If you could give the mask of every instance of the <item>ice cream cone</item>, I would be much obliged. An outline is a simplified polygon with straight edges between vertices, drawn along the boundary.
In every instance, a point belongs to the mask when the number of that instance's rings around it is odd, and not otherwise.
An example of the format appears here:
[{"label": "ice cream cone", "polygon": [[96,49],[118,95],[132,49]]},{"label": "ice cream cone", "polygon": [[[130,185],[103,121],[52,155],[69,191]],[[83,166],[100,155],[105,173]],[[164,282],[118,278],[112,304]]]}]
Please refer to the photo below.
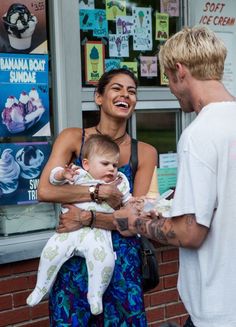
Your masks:
[{"label": "ice cream cone", "polygon": [[141,29],[143,25],[144,16],[144,12],[143,11],[139,11],[138,15],[140,24]]},{"label": "ice cream cone", "polygon": [[117,13],[117,8],[114,6],[113,5],[112,11],[114,19],[116,19]]},{"label": "ice cream cone", "polygon": [[150,73],[151,66],[152,64],[152,60],[148,60],[146,64],[147,66],[148,73]]},{"label": "ice cream cone", "polygon": [[158,187],[157,171],[157,167],[155,167],[154,170],[151,182],[149,189],[149,190],[146,196],[147,196],[147,198],[155,199],[159,196]]},{"label": "ice cream cone", "polygon": [[164,11],[166,14],[167,10],[168,12],[169,0],[162,0],[163,9],[163,13]]},{"label": "ice cream cone", "polygon": [[97,72],[98,70],[98,64],[99,60],[97,59],[92,59],[90,60],[93,72]]}]

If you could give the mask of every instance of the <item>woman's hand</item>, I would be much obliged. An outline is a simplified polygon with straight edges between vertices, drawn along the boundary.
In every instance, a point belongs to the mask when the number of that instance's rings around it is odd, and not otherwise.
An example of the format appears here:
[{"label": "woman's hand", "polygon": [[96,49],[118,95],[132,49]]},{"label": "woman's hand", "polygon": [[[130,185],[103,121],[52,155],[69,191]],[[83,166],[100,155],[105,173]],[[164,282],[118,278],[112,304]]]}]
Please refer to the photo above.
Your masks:
[{"label": "woman's hand", "polygon": [[59,215],[59,224],[57,228],[57,233],[69,232],[77,230],[85,226],[89,226],[89,225],[91,221],[91,214],[89,211],[85,211],[79,208],[69,204],[66,204],[62,207],[68,209],[68,211]]},{"label": "woman's hand", "polygon": [[99,188],[99,197],[114,209],[115,209],[121,206],[122,202],[122,199],[123,195],[119,190],[117,186],[119,185],[122,180],[123,179],[118,179],[113,182],[108,184],[101,184]]}]

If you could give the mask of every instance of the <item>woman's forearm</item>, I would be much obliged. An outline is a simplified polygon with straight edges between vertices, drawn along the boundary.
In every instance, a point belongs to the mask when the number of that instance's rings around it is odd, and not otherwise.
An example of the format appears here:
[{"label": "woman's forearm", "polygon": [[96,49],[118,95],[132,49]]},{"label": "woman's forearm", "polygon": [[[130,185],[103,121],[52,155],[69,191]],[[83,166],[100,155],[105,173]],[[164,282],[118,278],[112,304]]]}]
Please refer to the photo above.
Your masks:
[{"label": "woman's forearm", "polygon": [[93,225],[95,227],[108,230],[115,230],[116,228],[114,224],[113,223],[113,216],[112,212],[111,214],[96,212],[96,220]]},{"label": "woman's forearm", "polygon": [[88,190],[88,186],[73,185],[67,184],[62,185],[58,186],[59,185],[55,186],[48,183],[47,186],[44,187],[39,184],[38,191],[38,200],[42,202],[66,203],[70,203],[81,202],[91,201],[90,194]]}]

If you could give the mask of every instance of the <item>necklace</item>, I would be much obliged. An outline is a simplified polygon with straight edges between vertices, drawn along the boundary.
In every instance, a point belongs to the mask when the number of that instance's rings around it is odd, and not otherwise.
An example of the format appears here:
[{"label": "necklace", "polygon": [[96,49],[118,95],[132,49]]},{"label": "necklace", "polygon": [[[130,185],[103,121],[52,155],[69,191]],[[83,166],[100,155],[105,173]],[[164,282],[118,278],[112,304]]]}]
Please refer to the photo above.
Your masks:
[{"label": "necklace", "polygon": [[[125,137],[127,133],[126,134],[126,130],[125,133],[119,137],[111,140],[115,141],[114,142],[121,140]],[[98,134],[103,135],[101,131],[99,130],[97,126],[95,126],[95,129]]]}]

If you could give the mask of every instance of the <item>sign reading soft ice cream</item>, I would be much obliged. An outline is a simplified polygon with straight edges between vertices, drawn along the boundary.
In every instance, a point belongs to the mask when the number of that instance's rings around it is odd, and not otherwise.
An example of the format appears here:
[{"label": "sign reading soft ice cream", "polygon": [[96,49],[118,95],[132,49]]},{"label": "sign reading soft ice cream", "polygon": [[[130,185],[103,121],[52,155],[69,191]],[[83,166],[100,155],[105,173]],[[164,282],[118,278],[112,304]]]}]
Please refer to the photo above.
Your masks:
[{"label": "sign reading soft ice cream", "polygon": [[1,18],[0,23],[0,52],[31,53],[47,53],[47,43],[46,20],[46,7],[45,0],[22,0],[19,2],[12,0],[1,0],[0,15]]},{"label": "sign reading soft ice cream", "polygon": [[40,174],[50,155],[51,147],[47,142],[32,143],[1,143],[0,146],[0,205],[19,204],[33,203],[37,202],[37,190]]},{"label": "sign reading soft ice cream", "polygon": [[236,44],[235,40],[236,36],[236,21],[235,4],[235,0],[230,0],[218,2],[214,1],[199,0],[197,1],[189,0],[190,24],[193,25],[203,25],[213,30],[223,41],[227,48],[227,56],[225,62],[224,71],[223,82],[228,91],[234,95],[236,95],[236,76],[235,72],[236,62]]},{"label": "sign reading soft ice cream", "polygon": [[104,45],[103,43],[99,41],[95,41],[91,42],[87,41],[85,45],[85,57],[86,63],[85,61],[86,68],[85,66],[86,78],[86,83],[91,84],[96,84],[99,79],[100,78],[104,71],[104,59],[105,55],[104,54]]},{"label": "sign reading soft ice cream", "polygon": [[0,54],[0,137],[6,137],[22,135],[33,136],[50,136],[49,117],[48,73],[48,55],[30,55]]}]

